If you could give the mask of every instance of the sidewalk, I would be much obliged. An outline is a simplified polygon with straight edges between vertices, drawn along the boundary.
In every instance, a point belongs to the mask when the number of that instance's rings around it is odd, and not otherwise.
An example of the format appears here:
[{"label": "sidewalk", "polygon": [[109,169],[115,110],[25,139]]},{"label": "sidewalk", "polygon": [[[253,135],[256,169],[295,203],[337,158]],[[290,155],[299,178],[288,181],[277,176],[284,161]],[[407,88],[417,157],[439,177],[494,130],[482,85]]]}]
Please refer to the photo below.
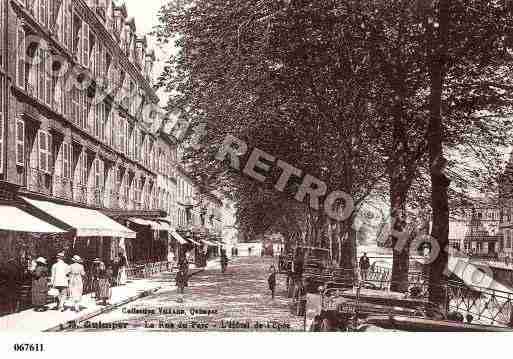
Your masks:
[{"label": "sidewalk", "polygon": [[[63,312],[51,309],[55,308],[55,304],[49,304],[50,310],[43,312],[37,312],[32,309],[0,317],[0,332],[5,331],[14,332],[18,331],[23,332],[41,332],[58,326],[68,322],[94,316],[114,306],[135,300],[149,292],[153,292],[164,286],[174,285],[174,281],[169,282],[169,277],[165,278],[158,278],[163,274],[168,274],[171,272],[164,272],[151,278],[145,279],[136,279],[129,281],[125,286],[112,287],[112,296],[107,307],[96,304],[95,299],[89,294],[84,296],[81,303],[82,310],[78,313],[74,312],[71,308],[72,304],[68,302],[64,305],[69,309]],[[192,275],[207,270],[219,268],[219,257],[208,261],[206,267],[197,268],[193,265],[190,267],[193,271]],[[171,273],[177,269],[174,267]],[[174,279],[174,274],[170,277]]]},{"label": "sidewalk", "polygon": [[[63,312],[55,310],[48,310],[44,312],[37,312],[31,309],[1,317],[0,318],[0,332],[5,331],[41,332],[67,322],[75,320],[84,317],[93,316],[105,309],[127,301],[134,300],[148,292],[156,291],[162,286],[163,280],[155,278],[132,280],[125,285],[112,288],[112,296],[107,307],[95,304],[95,299],[89,294],[84,296],[81,303],[82,310],[78,313],[71,310],[71,302],[64,305],[70,309]],[[49,304],[50,309],[55,308],[55,304]]]},{"label": "sidewalk", "polygon": [[[164,272],[151,278],[145,279],[136,279],[129,281],[125,286],[112,287],[112,296],[107,307],[103,306],[97,305],[94,298],[89,294],[84,296],[81,303],[82,310],[78,313],[74,312],[71,308],[72,304],[68,302],[64,305],[69,309],[63,312],[51,309],[55,308],[55,304],[49,304],[50,310],[43,312],[37,312],[32,309],[0,317],[0,332],[5,331],[14,332],[18,331],[25,332],[41,332],[58,326],[67,322],[94,316],[114,306],[135,300],[149,292],[153,292],[164,286],[174,285],[174,281],[169,282],[169,276],[166,278],[158,278],[163,274],[168,274],[171,272]],[[193,271],[192,275],[206,270],[220,268],[219,257],[208,261],[206,267],[197,268],[193,265],[190,267]],[[174,279],[174,274],[170,277]],[[176,268],[173,268],[173,273]]]}]

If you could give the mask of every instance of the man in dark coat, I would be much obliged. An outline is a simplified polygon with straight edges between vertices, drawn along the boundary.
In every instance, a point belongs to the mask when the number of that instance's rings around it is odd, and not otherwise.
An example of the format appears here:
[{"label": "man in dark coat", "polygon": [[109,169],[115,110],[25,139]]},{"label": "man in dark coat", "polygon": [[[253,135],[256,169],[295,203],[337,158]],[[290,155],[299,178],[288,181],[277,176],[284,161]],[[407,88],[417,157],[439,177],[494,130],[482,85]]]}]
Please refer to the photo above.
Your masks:
[{"label": "man in dark coat", "polygon": [[359,264],[361,276],[361,280],[364,281],[366,281],[367,280],[368,272],[370,265],[370,263],[369,258],[368,258],[366,253],[364,252],[362,257],[360,259]]},{"label": "man in dark coat", "polygon": [[222,273],[225,273],[227,266],[228,262],[228,258],[225,252],[222,252],[221,261],[221,265]]},{"label": "man in dark coat", "polygon": [[184,287],[187,286],[187,276],[183,270],[184,269],[179,269],[176,275],[175,282],[180,294],[183,294],[184,292]]},{"label": "man in dark coat", "polygon": [[276,278],[276,271],[274,265],[271,265],[270,270],[270,274],[268,278],[268,282],[269,288],[271,291],[272,298],[273,300],[275,296]]}]

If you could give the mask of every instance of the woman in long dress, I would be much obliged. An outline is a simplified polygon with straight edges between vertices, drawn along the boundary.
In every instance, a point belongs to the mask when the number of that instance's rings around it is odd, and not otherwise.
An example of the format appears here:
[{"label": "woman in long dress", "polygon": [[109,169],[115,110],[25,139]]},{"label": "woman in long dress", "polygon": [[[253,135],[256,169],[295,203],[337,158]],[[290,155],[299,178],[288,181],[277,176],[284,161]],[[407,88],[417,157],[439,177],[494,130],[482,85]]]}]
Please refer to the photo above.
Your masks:
[{"label": "woman in long dress", "polygon": [[78,313],[80,310],[80,303],[82,299],[83,291],[83,277],[86,275],[84,267],[81,263],[82,263],[82,259],[77,255],[72,257],[73,263],[70,267],[69,278],[69,288],[70,296],[74,304],[74,310]]},{"label": "woman in long dress", "polygon": [[120,258],[119,265],[119,269],[118,274],[119,278],[118,281],[119,285],[123,285],[126,284],[127,280],[127,272],[126,274],[127,261],[126,257],[124,253],[121,253]]},{"label": "woman in long dress", "polygon": [[40,257],[35,261],[36,265],[32,272],[32,285],[31,290],[32,302],[35,311],[41,312],[46,310],[47,299],[48,291],[48,270],[47,263],[45,258]]},{"label": "woman in long dress", "polygon": [[112,270],[108,271],[105,266],[104,262],[100,262],[98,268],[98,273],[97,271],[98,279],[97,290],[96,294],[97,298],[102,301],[102,305],[107,306],[107,301],[110,297],[111,292],[110,289],[110,283],[112,274]]}]

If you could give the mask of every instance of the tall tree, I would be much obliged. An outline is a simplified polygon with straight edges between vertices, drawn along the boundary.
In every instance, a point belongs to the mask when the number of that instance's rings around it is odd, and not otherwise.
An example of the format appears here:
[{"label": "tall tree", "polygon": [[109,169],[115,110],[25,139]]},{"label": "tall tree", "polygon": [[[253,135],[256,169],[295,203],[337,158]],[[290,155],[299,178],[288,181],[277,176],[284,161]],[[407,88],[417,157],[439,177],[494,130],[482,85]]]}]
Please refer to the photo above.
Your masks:
[{"label": "tall tree", "polygon": [[[242,0],[228,3],[213,1],[191,2],[189,7],[164,6],[161,12],[161,25],[155,32],[162,41],[178,35],[179,54],[171,59],[161,79],[161,85],[174,94],[168,106],[168,110],[178,110],[181,116],[194,125],[204,123],[207,130],[202,147],[188,154],[188,167],[203,180],[228,186],[243,197],[251,198],[273,190],[281,171],[273,169],[265,182],[252,187],[239,178],[241,174],[214,160],[214,156],[227,133],[246,141],[250,149],[256,147],[301,170],[301,177],[308,173],[326,183],[328,190],[341,190],[351,195],[358,206],[369,196],[385,172],[379,149],[381,142],[376,119],[380,116],[371,105],[380,90],[373,86],[374,74],[370,72],[368,51],[361,46],[364,37],[360,27],[358,1],[350,1],[340,10],[336,1],[319,2],[301,1],[254,2]],[[306,230],[307,238],[318,245],[329,245],[325,233],[350,234],[342,245],[355,248],[352,226],[354,215],[343,223],[338,223],[340,231],[326,231],[329,224],[321,208],[303,206],[310,227]],[[245,213],[258,213],[241,207],[239,219],[261,229],[271,225],[272,220],[281,217],[264,215],[265,225],[256,225]],[[283,192],[293,197],[301,182],[301,178],[293,178]],[[340,244],[340,252],[354,254],[344,259],[343,266],[355,266],[354,250],[345,251]],[[263,208],[279,210],[279,205],[259,202]],[[275,196],[264,196],[264,201],[272,201]]]}]

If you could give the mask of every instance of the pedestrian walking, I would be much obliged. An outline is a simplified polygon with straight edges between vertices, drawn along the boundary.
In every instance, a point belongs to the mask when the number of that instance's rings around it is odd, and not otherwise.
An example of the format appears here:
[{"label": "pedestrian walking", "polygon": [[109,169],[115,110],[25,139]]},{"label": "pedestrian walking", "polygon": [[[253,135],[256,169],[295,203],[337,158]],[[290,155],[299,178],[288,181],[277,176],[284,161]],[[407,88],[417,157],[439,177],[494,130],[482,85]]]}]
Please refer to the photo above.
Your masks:
[{"label": "pedestrian walking", "polygon": [[248,256],[251,256],[252,248],[253,247],[249,247],[248,250]]},{"label": "pedestrian walking", "polygon": [[119,270],[120,266],[119,263],[119,259],[120,258],[116,257],[113,262],[111,267],[112,271],[112,281],[111,285],[114,286],[118,285],[119,274]]},{"label": "pedestrian walking", "polygon": [[104,263],[100,261],[98,264],[97,276],[97,286],[96,299],[101,301],[101,304],[105,306],[107,305],[107,301],[110,299],[111,293],[111,287],[112,269],[108,270],[107,269]]},{"label": "pedestrian walking", "polygon": [[48,294],[48,270],[46,258],[40,257],[35,260],[36,264],[34,270],[31,272],[32,276],[32,282],[31,291],[32,303],[34,310],[38,312],[42,312],[47,310],[46,306],[47,302]]},{"label": "pedestrian walking", "polygon": [[127,275],[126,271],[128,263],[125,255],[122,251],[120,254],[119,264],[118,277],[119,277],[117,281],[119,285],[125,285],[127,281]]},{"label": "pedestrian walking", "polygon": [[225,273],[226,271],[227,266],[228,262],[228,258],[224,249],[223,251],[222,249],[221,254],[221,260],[220,258],[221,265],[221,269],[222,273]]},{"label": "pedestrian walking", "polygon": [[305,314],[306,306],[306,289],[304,283],[302,279],[300,279],[297,283],[296,287],[295,288],[294,298],[296,303],[296,314],[297,316],[301,316]]},{"label": "pedestrian walking", "polygon": [[65,300],[66,300],[69,282],[68,281],[68,275],[70,271],[69,265],[64,262],[65,254],[61,252],[57,254],[57,262],[53,264],[51,272],[51,286],[56,289],[57,289],[59,293],[57,297],[58,303],[54,309],[64,311],[64,304]]},{"label": "pedestrian walking", "polygon": [[87,271],[88,276],[91,280],[91,284],[92,296],[98,299],[99,283],[99,279],[101,268],[104,265],[99,258],[95,258],[92,263],[92,265],[90,271]]},{"label": "pedestrian walking", "polygon": [[69,286],[70,296],[73,302],[75,312],[80,312],[80,304],[82,299],[83,291],[83,279],[86,275],[82,260],[77,254],[72,257],[73,264],[69,268]]},{"label": "pedestrian walking", "polygon": [[184,289],[187,285],[187,276],[183,269],[179,269],[176,275],[175,279],[175,283],[178,288],[179,293],[182,294],[184,293]]},{"label": "pedestrian walking", "polygon": [[360,259],[359,263],[361,280],[364,281],[366,281],[368,276],[369,266],[370,268],[370,262],[368,256],[367,258],[367,253],[364,252],[362,257]]},{"label": "pedestrian walking", "polygon": [[274,265],[271,265],[269,270],[270,272],[268,279],[268,281],[269,289],[271,290],[271,294],[273,300],[275,296],[276,280],[276,269]]}]

